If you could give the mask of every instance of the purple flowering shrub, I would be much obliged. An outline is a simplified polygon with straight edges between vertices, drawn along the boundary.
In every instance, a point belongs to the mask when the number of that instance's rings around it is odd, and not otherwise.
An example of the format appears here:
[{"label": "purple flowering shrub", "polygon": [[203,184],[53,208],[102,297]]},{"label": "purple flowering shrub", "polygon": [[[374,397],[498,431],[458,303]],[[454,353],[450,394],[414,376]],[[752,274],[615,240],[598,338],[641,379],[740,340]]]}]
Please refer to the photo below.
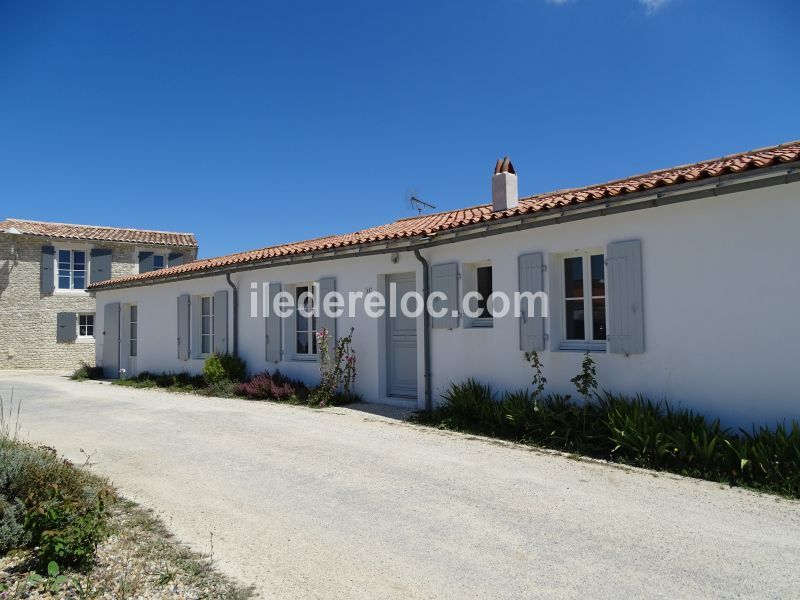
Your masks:
[{"label": "purple flowering shrub", "polygon": [[307,395],[307,387],[301,382],[292,380],[278,371],[273,373],[265,372],[256,375],[246,382],[238,384],[236,388],[236,394],[254,400],[298,401]]}]

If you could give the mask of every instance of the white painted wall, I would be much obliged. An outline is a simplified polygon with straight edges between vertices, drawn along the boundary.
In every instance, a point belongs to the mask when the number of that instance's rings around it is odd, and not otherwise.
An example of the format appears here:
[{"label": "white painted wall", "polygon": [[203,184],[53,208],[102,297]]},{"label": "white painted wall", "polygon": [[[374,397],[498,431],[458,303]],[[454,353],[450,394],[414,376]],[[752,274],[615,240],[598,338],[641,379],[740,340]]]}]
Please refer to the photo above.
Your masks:
[{"label": "white painted wall", "polygon": [[[800,299],[798,232],[800,225],[800,184],[793,184],[592,219],[437,247],[422,252],[431,264],[450,262],[469,263],[491,260],[495,289],[517,290],[517,257],[523,253],[541,251],[547,255],[604,246],[612,241],[642,239],[646,352],[636,356],[594,353],[600,386],[615,392],[640,393],[721,417],[727,425],[747,425],[800,417],[800,396],[795,383],[795,344],[800,338],[797,304]],[[264,362],[264,323],[249,319],[249,282],[269,280],[289,284],[335,275],[337,291],[380,289],[382,279],[387,273],[416,272],[418,290],[422,288],[421,266],[409,252],[393,265],[387,255],[260,269],[232,276],[240,288],[240,352],[252,372],[279,367],[284,373],[313,382],[318,378],[317,364],[289,361],[277,365]],[[495,320],[493,329],[432,330],[432,382],[435,401],[450,383],[471,376],[491,383],[498,390],[518,388],[529,384],[531,372],[519,351],[518,323],[512,316]],[[139,304],[139,370],[200,372],[202,361],[177,361],[176,299],[179,294],[211,293],[228,288],[223,277],[217,276],[151,286],[97,292],[97,318],[102,319],[104,303],[116,301]],[[361,311],[355,319],[339,318],[339,334],[355,327],[354,345],[358,358],[357,390],[367,401],[386,401],[382,321],[367,318]],[[581,352],[554,351],[549,347],[542,355],[549,392],[574,393],[569,380],[580,370]],[[422,318],[418,328],[419,405],[423,404]],[[102,345],[98,342],[98,361],[102,356]]]}]

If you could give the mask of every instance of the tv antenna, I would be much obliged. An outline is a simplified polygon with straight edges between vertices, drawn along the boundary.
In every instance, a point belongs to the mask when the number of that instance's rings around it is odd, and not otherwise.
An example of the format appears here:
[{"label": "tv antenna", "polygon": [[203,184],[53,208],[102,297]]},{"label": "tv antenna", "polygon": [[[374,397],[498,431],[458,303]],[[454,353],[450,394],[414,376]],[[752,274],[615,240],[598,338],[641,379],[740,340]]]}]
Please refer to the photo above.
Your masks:
[{"label": "tv antenna", "polygon": [[428,209],[431,210],[436,209],[436,206],[429,203],[419,198],[416,190],[411,190],[407,195],[409,203],[412,209],[416,209],[419,215],[424,210]]}]

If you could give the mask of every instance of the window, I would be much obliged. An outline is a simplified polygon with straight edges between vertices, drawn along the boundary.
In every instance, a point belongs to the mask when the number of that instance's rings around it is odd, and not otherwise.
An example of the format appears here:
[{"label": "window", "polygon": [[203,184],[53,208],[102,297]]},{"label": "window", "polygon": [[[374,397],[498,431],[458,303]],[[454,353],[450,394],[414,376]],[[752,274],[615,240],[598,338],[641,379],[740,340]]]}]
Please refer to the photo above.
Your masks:
[{"label": "window", "polygon": [[563,259],[564,309],[563,347],[585,348],[592,347],[600,349],[605,348],[606,334],[605,267],[603,254],[582,253],[577,255],[568,256]]},{"label": "window", "polygon": [[130,305],[130,312],[129,335],[129,357],[136,357],[138,352],[138,309],[136,305]]},{"label": "window", "polygon": [[86,286],[86,252],[82,250],[59,250],[57,254],[57,289],[62,290],[84,290]]},{"label": "window", "polygon": [[201,320],[201,354],[211,354],[213,347],[213,328],[214,324],[213,303],[213,297],[207,296],[201,297],[201,310],[200,314]]},{"label": "window", "polygon": [[295,312],[295,354],[299,356],[312,356],[317,354],[317,342],[316,338],[317,318],[312,313],[314,307],[313,286],[306,285],[295,287],[295,305],[297,309]]},{"label": "window", "polygon": [[159,270],[163,269],[167,266],[168,262],[166,256],[162,254],[155,254],[153,257],[153,270]]},{"label": "window", "polygon": [[477,292],[482,296],[478,301],[478,307],[481,311],[480,318],[490,319],[492,316],[489,311],[488,306],[488,299],[491,295],[493,291],[492,284],[492,270],[491,266],[481,266],[476,269]]},{"label": "window", "polygon": [[477,328],[482,327],[493,327],[493,321],[488,300],[493,292],[493,276],[491,264],[485,263],[465,265],[465,289],[469,295],[469,312],[465,311],[465,327]]},{"label": "window", "polygon": [[78,338],[94,338],[94,323],[95,315],[93,314],[78,314]]}]

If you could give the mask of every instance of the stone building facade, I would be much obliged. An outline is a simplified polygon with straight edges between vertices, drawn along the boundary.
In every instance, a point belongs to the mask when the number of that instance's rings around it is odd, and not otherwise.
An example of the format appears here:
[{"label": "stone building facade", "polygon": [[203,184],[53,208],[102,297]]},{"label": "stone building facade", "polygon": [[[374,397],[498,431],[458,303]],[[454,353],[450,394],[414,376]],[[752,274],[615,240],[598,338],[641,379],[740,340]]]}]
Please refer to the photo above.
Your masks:
[{"label": "stone building facade", "polygon": [[37,222],[9,219],[0,223],[0,369],[46,369],[73,370],[83,361],[93,365],[95,358],[95,298],[85,289],[91,283],[125,275],[129,275],[196,260],[197,242],[193,234]]}]

